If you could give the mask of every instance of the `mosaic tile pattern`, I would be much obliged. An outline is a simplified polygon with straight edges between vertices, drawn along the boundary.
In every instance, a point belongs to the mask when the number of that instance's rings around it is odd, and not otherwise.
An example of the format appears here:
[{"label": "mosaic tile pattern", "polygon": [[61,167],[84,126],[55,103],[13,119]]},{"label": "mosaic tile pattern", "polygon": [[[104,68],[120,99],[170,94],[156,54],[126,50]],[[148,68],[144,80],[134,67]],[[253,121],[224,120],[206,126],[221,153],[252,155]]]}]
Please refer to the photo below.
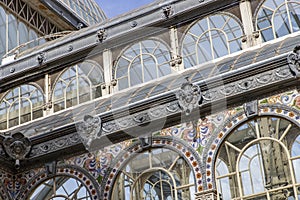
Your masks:
[{"label": "mosaic tile pattern", "polygon": [[[89,174],[77,167],[65,165],[66,166],[59,166],[56,171],[56,175],[59,176],[68,176],[73,177],[84,183],[91,196],[92,200],[98,200],[99,198],[99,194],[98,185],[96,185],[94,180],[92,179],[91,178]],[[48,176],[46,172],[47,171],[42,170],[37,174],[30,179],[32,180],[25,185],[27,186],[23,188],[21,193],[14,199],[19,200],[23,200],[29,197],[28,195],[32,192],[42,183],[50,178],[54,177],[52,176]]]},{"label": "mosaic tile pattern", "polygon": [[[296,89],[292,91],[281,94],[272,96],[258,101],[260,106],[259,111],[260,116],[266,115],[270,115],[282,117],[287,119],[291,121],[300,126],[300,112],[299,114],[300,106],[300,95]],[[205,179],[206,184],[204,187],[208,189],[215,189],[214,180],[214,160],[216,157],[217,151],[225,137],[230,134],[233,129],[237,126],[243,122],[247,120],[247,118],[243,111],[241,111],[236,113],[232,112],[233,115],[229,116],[226,120],[222,128],[217,134],[213,134],[217,136],[211,140],[213,140],[207,153],[206,164],[206,181]]]}]

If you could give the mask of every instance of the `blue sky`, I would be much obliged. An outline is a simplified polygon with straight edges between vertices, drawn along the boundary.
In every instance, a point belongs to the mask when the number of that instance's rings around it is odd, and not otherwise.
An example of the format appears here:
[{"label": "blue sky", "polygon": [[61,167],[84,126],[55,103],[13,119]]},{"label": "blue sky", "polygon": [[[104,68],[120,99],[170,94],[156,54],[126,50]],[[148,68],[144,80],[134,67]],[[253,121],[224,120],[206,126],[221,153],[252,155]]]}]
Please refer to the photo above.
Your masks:
[{"label": "blue sky", "polygon": [[108,18],[111,18],[129,11],[147,4],[152,2],[155,0],[95,0],[100,6],[106,14]]}]

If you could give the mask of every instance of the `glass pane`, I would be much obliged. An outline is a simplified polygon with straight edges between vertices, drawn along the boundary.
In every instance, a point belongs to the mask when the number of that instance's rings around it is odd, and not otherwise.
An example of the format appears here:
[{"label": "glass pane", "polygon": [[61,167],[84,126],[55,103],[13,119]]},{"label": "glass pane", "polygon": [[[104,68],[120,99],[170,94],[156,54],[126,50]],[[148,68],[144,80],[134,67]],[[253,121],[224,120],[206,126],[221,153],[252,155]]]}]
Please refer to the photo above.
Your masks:
[{"label": "glass pane", "polygon": [[292,31],[295,32],[300,30],[300,4],[298,3],[292,3],[288,4],[292,26]]},{"label": "glass pane", "polygon": [[157,77],[157,64],[152,56],[148,55],[143,55],[143,59],[144,75],[144,82],[145,82],[156,79]]},{"label": "glass pane", "polygon": [[198,64],[209,61],[213,59],[212,54],[211,43],[209,37],[210,39],[210,36],[208,32],[202,36],[198,42],[197,48],[198,62],[197,62]]},{"label": "glass pane", "polygon": [[4,54],[5,54],[7,50],[6,45],[6,15],[4,10],[1,6],[0,8],[0,58],[1,60]]},{"label": "glass pane", "polygon": [[[146,82],[171,73],[169,63],[171,59],[169,50],[163,43],[153,40],[146,40],[135,44],[128,48],[119,59],[116,66],[116,71],[115,73],[118,80],[118,86],[119,90],[125,89],[129,86],[132,86]],[[127,85],[124,81],[128,78],[129,83]],[[164,67],[161,69],[158,68],[163,65]],[[129,72],[129,78],[128,75],[128,70]]]},{"label": "glass pane", "polygon": [[16,18],[12,15],[8,15],[8,50],[12,50],[14,47],[18,46],[17,33],[17,22]]},{"label": "glass pane", "polygon": [[288,16],[285,5],[283,6],[281,6],[274,14],[274,19],[273,23],[275,32],[276,32],[276,36],[279,37],[289,34],[291,29],[289,22]]},{"label": "glass pane", "polygon": [[223,56],[229,54],[228,47],[229,49],[226,36],[221,32],[219,31],[211,31],[212,42],[214,53],[214,58],[218,58]]},{"label": "glass pane", "polygon": [[133,62],[130,68],[129,75],[130,73],[130,85],[133,86],[138,84],[143,83],[143,74],[142,70],[143,72],[142,66],[142,62],[140,57],[137,57]]},{"label": "glass pane", "polygon": [[[224,56],[228,54],[236,51],[241,50],[241,44],[242,43],[238,42],[243,34],[240,24],[233,18],[228,15],[212,15],[201,20],[194,25],[190,29],[187,33],[184,38],[182,52],[184,59],[185,69],[211,60],[217,58]],[[236,41],[234,44],[229,44],[229,40]]]}]

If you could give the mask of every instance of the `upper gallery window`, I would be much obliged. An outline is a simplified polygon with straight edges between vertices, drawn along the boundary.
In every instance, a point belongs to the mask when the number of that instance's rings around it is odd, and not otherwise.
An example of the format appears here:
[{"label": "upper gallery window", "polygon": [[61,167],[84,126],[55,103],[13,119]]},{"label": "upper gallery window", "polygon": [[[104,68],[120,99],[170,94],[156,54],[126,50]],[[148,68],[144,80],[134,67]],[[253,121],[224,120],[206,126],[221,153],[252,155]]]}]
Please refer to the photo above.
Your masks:
[{"label": "upper gallery window", "polygon": [[171,68],[169,63],[171,59],[170,51],[166,45],[161,42],[154,40],[146,40],[137,43],[127,48],[117,62],[115,76],[118,81],[118,86],[119,90],[120,90],[139,84],[167,75],[171,73]]},{"label": "upper gallery window", "polygon": [[295,0],[296,1],[288,0],[266,0],[261,6],[258,11],[257,15],[256,24],[258,30],[260,31],[263,41],[268,41],[288,34],[296,32],[300,30],[300,2]]},{"label": "upper gallery window", "polygon": [[54,105],[54,112],[74,106],[79,104],[102,96],[100,84],[103,83],[103,75],[102,71],[97,64],[89,61],[85,61],[85,62],[77,64],[68,68],[60,75],[55,84],[52,100]]},{"label": "upper gallery window", "polygon": [[194,174],[188,164],[181,155],[171,150],[164,148],[154,148],[138,154],[123,167],[118,176],[113,189],[112,199],[133,200],[138,200],[142,199],[149,200],[163,199],[164,200],[178,200],[182,199],[186,200],[190,200],[194,199],[195,185]]},{"label": "upper gallery window", "polygon": [[212,15],[198,21],[190,27],[183,39],[182,54],[184,58],[184,64],[185,68],[193,67],[197,65],[229,54],[238,51],[242,49],[241,44],[241,38],[243,34],[242,28],[239,22],[233,17],[229,15],[225,14],[215,14],[217,15]]},{"label": "upper gallery window", "polygon": [[273,199],[299,199],[300,197],[300,165],[300,128],[286,119],[270,116],[256,118],[249,121],[236,128],[227,138],[221,146],[216,163],[216,176],[218,191],[220,198],[224,200],[239,199],[258,199],[262,200]]},{"label": "upper gallery window", "polygon": [[42,108],[44,104],[44,98],[43,94],[40,89],[32,85],[22,85],[8,91],[1,101],[0,108],[0,129],[6,129],[38,118],[43,116],[43,110]]}]

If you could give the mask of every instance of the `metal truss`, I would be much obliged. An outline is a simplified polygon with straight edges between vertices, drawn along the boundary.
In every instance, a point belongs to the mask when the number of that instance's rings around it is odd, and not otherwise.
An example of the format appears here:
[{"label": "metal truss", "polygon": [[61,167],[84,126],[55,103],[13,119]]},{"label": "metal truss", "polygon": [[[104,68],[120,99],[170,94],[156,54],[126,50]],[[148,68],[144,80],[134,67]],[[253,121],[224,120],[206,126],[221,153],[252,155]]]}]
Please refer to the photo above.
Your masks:
[{"label": "metal truss", "polygon": [[0,0],[0,5],[3,5],[5,9],[9,10],[8,11],[13,13],[23,20],[30,26],[43,35],[46,35],[54,33],[61,32],[60,31],[57,26],[56,26],[38,12],[32,8],[26,3],[21,0]]}]

